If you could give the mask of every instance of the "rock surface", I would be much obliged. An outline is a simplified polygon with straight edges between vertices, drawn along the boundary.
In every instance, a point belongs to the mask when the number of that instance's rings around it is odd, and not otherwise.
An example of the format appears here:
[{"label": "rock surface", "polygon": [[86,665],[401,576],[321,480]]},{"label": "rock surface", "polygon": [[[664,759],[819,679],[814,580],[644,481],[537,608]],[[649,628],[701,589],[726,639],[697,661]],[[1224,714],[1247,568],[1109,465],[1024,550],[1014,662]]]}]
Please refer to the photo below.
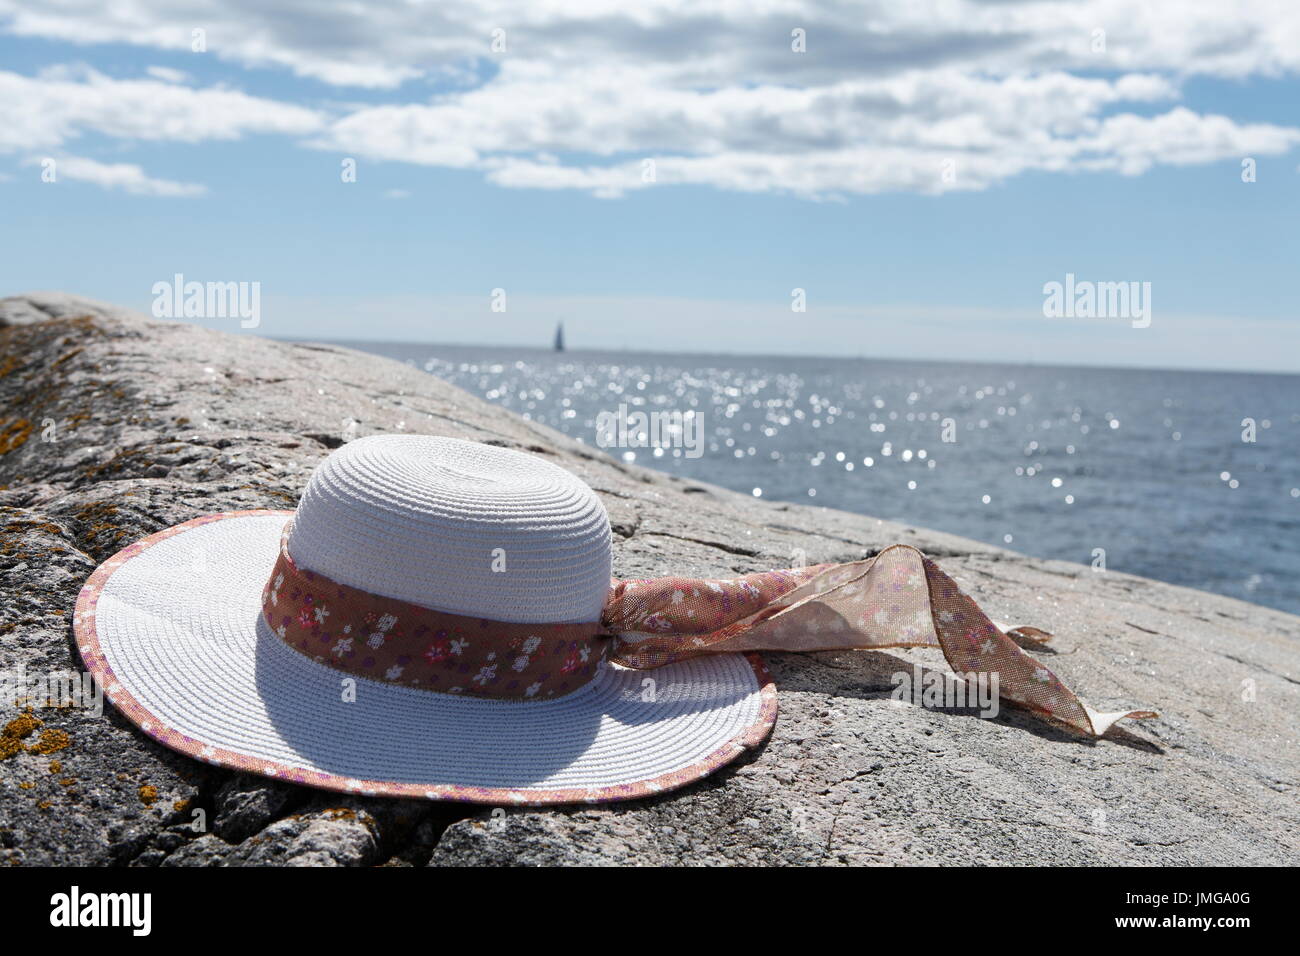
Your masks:
[{"label": "rock surface", "polygon": [[1090,743],[1011,710],[991,721],[920,709],[891,700],[891,674],[915,663],[943,667],[936,651],[768,656],[781,694],[781,717],[769,743],[717,774],[675,794],[626,804],[558,809],[483,808],[344,797],[232,774],[179,757],[146,739],[113,711],[39,707],[0,714],[0,864],[221,865],[1039,863],[1086,864],[1293,864],[1300,861],[1300,746],[1300,618],[1235,600],[1072,564],[1038,560],[952,536],[823,509],[768,502],[623,464],[544,427],[524,421],[406,365],[331,346],[282,343],[154,320],[66,294],[30,294],[0,301],[0,673],[22,666],[29,674],[78,669],[69,620],[77,592],[96,565],[132,540],[204,513],[245,508],[293,506],[315,463],[349,436],[405,430],[497,443],[542,454],[580,475],[602,495],[616,534],[616,574],[726,576],[793,563],[853,559],[898,540],[930,552],[995,619],[1036,624],[1059,635],[1047,655],[1064,680],[1097,707],[1150,706],[1163,714]]}]

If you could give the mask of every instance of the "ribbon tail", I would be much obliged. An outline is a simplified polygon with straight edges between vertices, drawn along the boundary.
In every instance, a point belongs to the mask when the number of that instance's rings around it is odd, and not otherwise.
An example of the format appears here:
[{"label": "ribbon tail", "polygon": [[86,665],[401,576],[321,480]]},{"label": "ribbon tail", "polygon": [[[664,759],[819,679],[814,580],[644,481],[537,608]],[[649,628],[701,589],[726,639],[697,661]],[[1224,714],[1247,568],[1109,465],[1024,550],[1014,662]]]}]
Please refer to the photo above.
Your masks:
[{"label": "ribbon tail", "polygon": [[1098,712],[1083,702],[1084,707],[1092,726],[1094,736],[1104,735],[1110,727],[1123,718],[1139,719],[1148,719],[1158,717],[1158,713],[1153,711],[1141,710],[1110,712]]},{"label": "ribbon tail", "polygon": [[1039,644],[1047,643],[1053,636],[1050,632],[1028,625],[1020,625],[1009,627],[997,621],[993,621],[994,625],[1004,632],[1008,637],[1027,639]]},{"label": "ribbon tail", "polygon": [[1141,719],[1158,716],[1153,712],[1143,710],[1101,712],[1089,707],[1048,668],[1024,651],[1009,635],[1013,634],[1039,641],[1052,636],[1037,628],[1022,626],[1005,632],[987,617],[973,599],[963,593],[953,580],[930,559],[920,556],[925,573],[936,637],[950,666],[956,673],[973,672],[997,677],[1000,695],[1017,705],[1032,710],[1090,736],[1100,736],[1118,721],[1125,718]]}]

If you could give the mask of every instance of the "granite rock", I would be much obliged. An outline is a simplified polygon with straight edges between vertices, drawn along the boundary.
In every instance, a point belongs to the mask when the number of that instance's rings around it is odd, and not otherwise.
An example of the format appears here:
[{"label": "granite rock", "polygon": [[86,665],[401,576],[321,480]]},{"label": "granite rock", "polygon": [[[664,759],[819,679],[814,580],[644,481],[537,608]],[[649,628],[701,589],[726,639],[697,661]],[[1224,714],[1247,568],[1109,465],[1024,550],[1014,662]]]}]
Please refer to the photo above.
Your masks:
[{"label": "granite rock", "polygon": [[901,540],[930,553],[998,620],[1041,625],[1059,636],[1043,654],[1066,681],[1097,707],[1150,706],[1163,715],[1089,742],[1013,710],[991,720],[915,708],[892,700],[890,675],[901,669],[944,667],[939,653],[921,650],[768,656],[781,693],[781,715],[771,741],[717,774],[676,793],[626,804],[547,809],[489,808],[347,798],[237,775],[187,760],[151,742],[111,709],[31,707],[30,714],[6,709],[0,763],[0,864],[254,865],[1062,863],[1067,864],[1293,864],[1300,861],[1300,746],[1300,617],[1123,574],[1027,557],[951,535],[824,509],[761,500],[623,463],[563,435],[510,414],[407,365],[333,346],[290,343],[152,320],[119,308],[57,293],[0,299],[0,671],[77,671],[70,621],[77,592],[96,565],[132,540],[205,513],[244,508],[291,508],[320,458],[354,435],[403,431],[454,436],[538,453],[578,474],[602,495],[615,531],[615,574],[725,576],[792,563],[848,560]]}]

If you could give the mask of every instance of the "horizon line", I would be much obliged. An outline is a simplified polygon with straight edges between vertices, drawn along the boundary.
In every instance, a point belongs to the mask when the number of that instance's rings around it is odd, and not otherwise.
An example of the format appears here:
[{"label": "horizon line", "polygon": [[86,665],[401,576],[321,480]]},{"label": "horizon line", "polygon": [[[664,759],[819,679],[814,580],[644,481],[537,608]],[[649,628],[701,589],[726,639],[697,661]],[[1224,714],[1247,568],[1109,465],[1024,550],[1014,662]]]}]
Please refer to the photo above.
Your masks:
[{"label": "horizon line", "polygon": [[274,341],[327,344],[354,347],[360,344],[383,345],[399,345],[424,348],[453,348],[495,350],[516,349],[553,355],[585,354],[589,355],[610,354],[710,358],[818,359],[839,362],[854,362],[927,363],[960,366],[981,366],[1038,369],[1068,369],[1146,372],[1179,372],[1195,374],[1228,374],[1300,377],[1300,372],[1274,369],[1247,369],[1206,366],[1202,367],[1138,365],[1107,365],[1088,363],[1033,362],[1017,361],[996,362],[910,356],[827,355],[819,353],[725,352],[670,352],[625,347],[597,349],[567,348],[560,352],[542,345],[514,345],[467,342],[423,342],[406,339],[369,338],[344,339],[286,336],[263,336]]}]

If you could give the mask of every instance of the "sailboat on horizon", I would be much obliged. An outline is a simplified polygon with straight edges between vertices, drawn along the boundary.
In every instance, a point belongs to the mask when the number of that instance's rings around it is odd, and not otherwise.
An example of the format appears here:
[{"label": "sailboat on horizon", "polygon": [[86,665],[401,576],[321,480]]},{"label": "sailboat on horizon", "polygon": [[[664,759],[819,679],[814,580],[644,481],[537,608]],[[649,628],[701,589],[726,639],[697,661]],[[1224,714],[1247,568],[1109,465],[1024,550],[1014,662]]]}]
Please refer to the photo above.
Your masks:
[{"label": "sailboat on horizon", "polygon": [[561,320],[557,326],[554,342],[554,351],[559,352],[565,351],[565,345],[564,336],[563,323]]}]

